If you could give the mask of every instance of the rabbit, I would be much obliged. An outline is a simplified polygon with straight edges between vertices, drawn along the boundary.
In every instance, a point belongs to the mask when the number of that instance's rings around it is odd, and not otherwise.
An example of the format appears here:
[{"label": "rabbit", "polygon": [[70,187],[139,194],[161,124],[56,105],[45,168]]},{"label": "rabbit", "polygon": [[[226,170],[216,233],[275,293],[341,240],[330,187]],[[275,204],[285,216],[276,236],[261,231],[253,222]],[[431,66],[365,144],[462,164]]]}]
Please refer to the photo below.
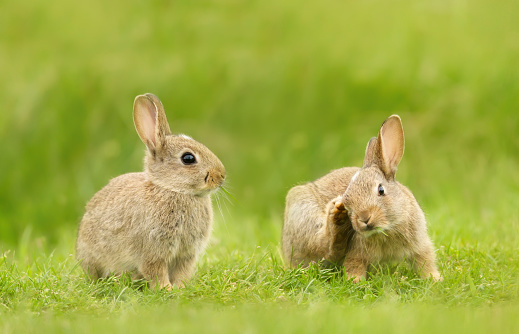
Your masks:
[{"label": "rabbit", "polygon": [[133,119],[138,135],[147,147],[144,162],[144,172],[124,174],[113,179],[88,202],[85,213],[79,225],[76,249],[77,257],[86,273],[94,280],[105,277],[130,272],[133,279],[146,279],[151,287],[170,290],[173,286],[182,287],[193,274],[197,259],[205,247],[212,230],[213,213],[210,195],[223,185],[226,173],[223,164],[207,147],[185,135],[172,135],[163,106],[157,97],[149,93],[135,97],[133,109]]},{"label": "rabbit", "polygon": [[284,259],[291,267],[306,266],[313,262],[319,263],[323,266],[342,265],[347,276],[357,282],[366,277],[366,273],[370,264],[408,260],[423,279],[432,277],[435,281],[443,280],[435,264],[435,250],[427,232],[425,215],[410,190],[395,180],[396,171],[404,152],[404,134],[400,116],[392,115],[382,124],[377,137],[373,137],[368,143],[362,168],[354,167],[347,167],[335,170],[313,182],[293,187],[287,194],[282,239],[282,251]]}]

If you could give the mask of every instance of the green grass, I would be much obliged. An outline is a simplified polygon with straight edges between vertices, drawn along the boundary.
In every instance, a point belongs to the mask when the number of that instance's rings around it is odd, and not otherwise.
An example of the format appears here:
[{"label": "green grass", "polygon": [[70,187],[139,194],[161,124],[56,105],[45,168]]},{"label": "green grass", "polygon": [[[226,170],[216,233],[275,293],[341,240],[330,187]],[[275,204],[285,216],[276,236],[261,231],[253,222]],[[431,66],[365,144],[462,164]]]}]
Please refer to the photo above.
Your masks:
[{"label": "green grass", "polygon": [[[0,333],[112,330],[118,332],[168,331],[256,332],[334,332],[518,332],[519,299],[519,63],[517,1],[381,1],[233,1],[95,1],[76,3],[59,0],[48,2],[5,2],[0,14],[0,248]],[[76,265],[73,253],[76,229],[86,201],[112,177],[141,169],[144,147],[135,132],[131,116],[133,97],[144,92],[154,92],[163,101],[173,132],[189,134],[211,148],[227,167],[230,194],[237,199],[225,203],[217,216],[210,246],[199,264],[198,273],[186,289],[169,293],[152,291],[123,279],[90,284]],[[285,194],[294,184],[312,180],[337,167],[361,165],[365,145],[388,115],[395,113],[403,118],[407,148],[396,178],[411,189],[426,212],[444,282],[421,281],[403,265],[377,268],[367,281],[354,285],[337,272],[286,270],[281,263],[279,248]]]},{"label": "green grass", "polygon": [[149,290],[142,282],[131,282],[128,277],[112,278],[93,284],[88,282],[71,254],[66,255],[61,248],[52,254],[42,254],[33,258],[29,256],[25,261],[13,261],[13,254],[5,254],[0,264],[0,293],[2,297],[0,328],[3,333],[48,330],[53,332],[72,328],[85,332],[103,328],[112,331],[185,331],[242,332],[246,330],[256,333],[281,329],[286,332],[326,330],[354,332],[358,330],[400,332],[404,329],[418,332],[461,329],[476,333],[485,333],[491,328],[498,328],[506,333],[517,329],[517,319],[513,314],[518,310],[519,280],[516,274],[519,270],[519,262],[514,253],[496,249],[482,251],[476,247],[461,249],[443,247],[438,251],[440,267],[446,280],[439,283],[419,279],[405,265],[374,267],[368,280],[355,284],[348,280],[339,272],[316,268],[288,270],[283,267],[275,248],[254,247],[248,251],[218,251],[214,245],[201,262],[197,275],[184,289],[170,292]]}]

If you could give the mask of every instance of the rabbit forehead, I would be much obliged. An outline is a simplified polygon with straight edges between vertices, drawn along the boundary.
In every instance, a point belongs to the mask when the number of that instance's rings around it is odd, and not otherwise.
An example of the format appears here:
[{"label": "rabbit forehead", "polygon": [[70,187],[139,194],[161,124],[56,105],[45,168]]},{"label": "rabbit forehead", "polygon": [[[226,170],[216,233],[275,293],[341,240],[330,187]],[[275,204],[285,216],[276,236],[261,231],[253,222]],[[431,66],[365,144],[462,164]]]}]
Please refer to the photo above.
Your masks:
[{"label": "rabbit forehead", "polygon": [[166,145],[169,149],[172,154],[176,155],[184,153],[184,151],[189,150],[193,153],[202,154],[208,152],[212,154],[210,150],[206,146],[186,135],[182,134],[178,135],[171,135],[166,138],[167,143]]},{"label": "rabbit forehead", "polygon": [[375,166],[371,166],[373,167],[368,167],[358,170],[356,174],[352,178],[351,182],[355,184],[355,183],[364,184],[371,184],[375,183],[379,184],[380,182],[385,181],[385,177],[381,170],[377,167]]},{"label": "rabbit forehead", "polygon": [[386,180],[385,179],[383,173],[378,168],[374,167],[367,167],[359,170],[355,173],[351,179],[345,192],[345,195],[350,196],[354,195],[359,196],[367,192],[371,193],[374,187]]}]

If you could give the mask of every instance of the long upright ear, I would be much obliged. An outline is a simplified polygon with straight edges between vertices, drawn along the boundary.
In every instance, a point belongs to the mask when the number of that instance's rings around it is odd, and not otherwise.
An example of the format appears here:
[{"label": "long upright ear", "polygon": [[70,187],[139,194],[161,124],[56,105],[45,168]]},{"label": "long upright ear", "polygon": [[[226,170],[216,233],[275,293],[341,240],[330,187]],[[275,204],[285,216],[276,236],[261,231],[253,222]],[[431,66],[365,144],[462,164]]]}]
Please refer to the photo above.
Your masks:
[{"label": "long upright ear", "polygon": [[134,101],[133,114],[134,123],[138,134],[141,139],[147,147],[150,152],[154,153],[165,144],[165,137],[171,133],[162,104],[156,96],[150,93],[137,96]]},{"label": "long upright ear", "polygon": [[368,167],[372,165],[374,160],[374,155],[376,147],[377,141],[377,137],[372,137],[369,141],[366,148],[365,156],[363,164],[363,168]]},{"label": "long upright ear", "polygon": [[397,115],[392,115],[383,123],[380,129],[373,148],[374,148],[373,159],[372,163],[378,166],[389,180],[394,179],[398,166],[404,153],[404,135],[403,128],[400,117]]}]

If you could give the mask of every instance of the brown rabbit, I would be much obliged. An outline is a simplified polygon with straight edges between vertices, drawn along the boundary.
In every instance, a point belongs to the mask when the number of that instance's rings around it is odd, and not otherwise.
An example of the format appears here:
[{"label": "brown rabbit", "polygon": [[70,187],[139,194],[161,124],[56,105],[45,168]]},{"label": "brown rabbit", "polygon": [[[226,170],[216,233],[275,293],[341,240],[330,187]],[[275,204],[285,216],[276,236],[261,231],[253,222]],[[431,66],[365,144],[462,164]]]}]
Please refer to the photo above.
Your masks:
[{"label": "brown rabbit", "polygon": [[356,282],[365,276],[369,265],[375,263],[408,260],[423,278],[431,277],[435,280],[442,280],[435,264],[435,254],[433,245],[427,234],[426,220],[424,214],[412,193],[404,186],[395,180],[396,170],[404,152],[404,134],[400,116],[392,115],[383,123],[377,137],[372,138],[368,143],[362,168],[350,167],[335,170],[313,182],[293,187],[287,194],[282,245],[285,260],[292,266],[307,265],[311,262],[320,262],[324,264],[342,264],[347,275]]},{"label": "brown rabbit", "polygon": [[89,201],[79,228],[76,250],[83,269],[94,279],[124,272],[131,272],[133,278],[145,278],[154,287],[171,289],[173,283],[181,288],[193,274],[197,258],[204,249],[211,232],[213,216],[210,194],[221,186],[225,178],[225,169],[221,162],[207,147],[184,135],[172,135],[161,102],[153,94],[138,95],[134,100],[133,117],[137,132],[148,149],[144,160],[145,172],[131,173],[114,178]]}]

